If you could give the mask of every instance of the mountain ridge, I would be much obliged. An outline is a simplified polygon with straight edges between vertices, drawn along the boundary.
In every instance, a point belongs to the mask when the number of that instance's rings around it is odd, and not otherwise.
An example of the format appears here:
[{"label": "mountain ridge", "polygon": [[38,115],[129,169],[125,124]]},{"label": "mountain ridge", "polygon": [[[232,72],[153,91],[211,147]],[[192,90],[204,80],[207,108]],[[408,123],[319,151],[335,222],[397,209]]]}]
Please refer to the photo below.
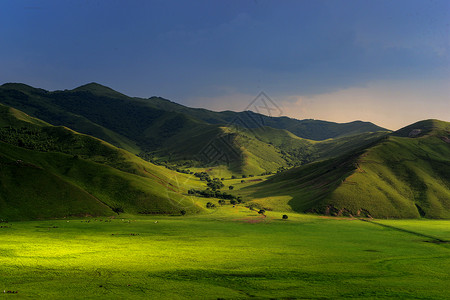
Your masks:
[{"label": "mountain ridge", "polygon": [[[354,143],[358,144],[357,135],[372,132],[379,132],[384,129],[373,124],[358,121],[340,124],[331,122],[312,120],[297,120],[286,117],[269,117],[249,111],[239,112],[215,112],[204,109],[189,108],[159,97],[147,99],[129,97],[97,83],[90,83],[71,90],[49,92],[41,89],[35,89],[27,85],[10,83],[0,86],[0,102],[20,110],[54,125],[66,126],[80,132],[91,135],[158,163],[168,163],[172,165],[188,164],[192,166],[209,166],[215,162],[199,159],[199,153],[210,145],[211,141],[219,149],[226,149],[224,155],[232,155],[234,159],[241,162],[229,166],[230,172],[256,174],[276,171],[299,163],[307,162],[318,155],[306,159],[300,153],[304,148],[300,143],[292,142],[300,136],[292,131],[302,132],[305,137],[299,137],[311,141],[311,137],[324,141],[334,138],[338,145],[338,139],[354,135]],[[289,142],[272,147],[264,136],[271,132],[263,132],[260,128],[270,128],[274,130],[285,130],[291,133]],[[272,157],[276,164],[268,164],[264,162],[263,156]],[[218,140],[223,137],[230,140],[226,148]],[[231,136],[229,131],[223,132],[222,127],[237,128]],[[301,148],[293,150],[294,143]]]}]

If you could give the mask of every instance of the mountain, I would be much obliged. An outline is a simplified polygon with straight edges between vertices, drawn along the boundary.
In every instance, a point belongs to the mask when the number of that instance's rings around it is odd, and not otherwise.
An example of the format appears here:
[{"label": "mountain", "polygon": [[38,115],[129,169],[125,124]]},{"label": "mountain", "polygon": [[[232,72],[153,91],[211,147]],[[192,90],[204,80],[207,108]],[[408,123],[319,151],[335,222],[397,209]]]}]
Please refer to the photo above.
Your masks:
[{"label": "mountain", "polygon": [[295,135],[302,138],[319,141],[334,138],[336,138],[368,132],[387,131],[386,129],[378,126],[369,122],[356,121],[347,123],[338,123],[311,119],[299,120],[283,116],[279,117],[271,117],[248,110],[241,112],[224,111],[220,112],[216,112],[204,109],[186,107],[163,98],[159,97],[150,97],[148,103],[150,106],[168,111],[184,113],[190,115],[195,118],[211,124],[220,124],[239,125],[245,128],[250,128],[269,127],[277,129],[283,129],[289,131]]},{"label": "mountain", "polygon": [[87,215],[98,216],[110,216],[122,212],[134,214],[179,214],[181,209],[191,212],[198,212],[202,210],[192,199],[184,196],[188,189],[202,185],[200,181],[145,161],[126,151],[93,137],[81,134],[62,126],[54,126],[7,106],[0,105],[0,219],[14,220],[19,219],[37,219]]},{"label": "mountain", "polygon": [[450,218],[450,123],[436,120],[424,120],[398,130],[371,144],[338,157],[292,169],[277,175],[262,183],[242,190],[244,194],[252,198],[255,205],[269,209],[283,208],[301,212],[314,212],[331,215],[371,216],[381,218]]},{"label": "mountain", "polygon": [[[258,174],[271,172],[335,155],[329,150],[345,144],[346,150],[351,150],[360,145],[361,141],[376,139],[381,134],[386,134],[386,130],[371,123],[357,121],[343,124],[313,120],[298,120],[285,117],[271,117],[249,111],[239,112],[215,112],[204,109],[189,108],[162,98],[154,97],[147,99],[129,97],[99,84],[92,83],[70,90],[51,92],[21,84],[8,83],[0,86],[0,103],[13,107],[35,117],[57,126],[65,126],[82,133],[94,136],[156,163],[170,165],[174,167],[201,167],[223,165],[231,172],[237,174]],[[318,141],[325,143],[326,147],[319,146]]]}]

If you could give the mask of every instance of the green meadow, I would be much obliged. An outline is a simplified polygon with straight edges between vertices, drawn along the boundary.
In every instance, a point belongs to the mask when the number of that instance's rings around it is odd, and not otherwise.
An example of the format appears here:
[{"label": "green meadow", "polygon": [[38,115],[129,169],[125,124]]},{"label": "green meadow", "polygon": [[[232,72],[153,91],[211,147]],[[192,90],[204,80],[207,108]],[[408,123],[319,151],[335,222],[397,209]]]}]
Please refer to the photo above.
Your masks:
[{"label": "green meadow", "polygon": [[362,298],[444,299],[450,294],[450,244],[444,242],[450,239],[450,221],[438,220],[362,220],[347,218],[331,218],[291,213],[288,220],[282,220],[282,213],[267,212],[265,217],[244,207],[226,205],[195,216],[145,216],[122,215],[115,218],[90,218],[0,223],[0,297],[31,299],[103,298],[108,299],[241,299]]}]

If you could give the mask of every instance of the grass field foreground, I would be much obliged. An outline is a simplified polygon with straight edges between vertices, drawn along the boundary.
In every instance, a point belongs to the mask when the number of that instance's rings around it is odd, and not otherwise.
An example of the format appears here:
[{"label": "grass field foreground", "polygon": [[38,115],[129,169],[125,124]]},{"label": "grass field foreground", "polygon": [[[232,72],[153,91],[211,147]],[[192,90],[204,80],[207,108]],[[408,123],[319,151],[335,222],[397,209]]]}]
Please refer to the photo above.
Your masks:
[{"label": "grass field foreground", "polygon": [[122,298],[145,299],[207,299],[282,298],[286,299],[307,298],[409,298],[444,299],[450,294],[450,243],[436,243],[435,239],[450,240],[450,221],[415,220],[363,222],[357,219],[338,219],[289,213],[289,220],[281,220],[281,213],[270,212],[264,217],[241,206],[226,206],[199,216],[169,217],[133,217],[110,219],[79,219],[0,223],[0,291],[17,291],[17,294],[0,293],[0,296],[27,298],[101,298],[116,299]]}]

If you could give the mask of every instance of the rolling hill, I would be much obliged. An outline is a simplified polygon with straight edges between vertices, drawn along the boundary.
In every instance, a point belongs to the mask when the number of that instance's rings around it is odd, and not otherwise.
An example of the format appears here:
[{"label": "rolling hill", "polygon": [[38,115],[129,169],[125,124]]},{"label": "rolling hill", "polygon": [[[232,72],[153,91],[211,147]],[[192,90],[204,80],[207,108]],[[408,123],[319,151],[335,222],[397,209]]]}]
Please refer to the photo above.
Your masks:
[{"label": "rolling hill", "polygon": [[240,190],[244,195],[253,198],[253,204],[270,209],[289,209],[301,212],[313,212],[330,215],[370,216],[380,218],[450,218],[450,123],[436,120],[425,120],[403,128],[377,141],[341,156],[295,168],[274,176],[265,182]]},{"label": "rolling hill", "polygon": [[[0,86],[0,102],[57,126],[65,126],[82,133],[94,136],[155,163],[169,165],[175,168],[182,167],[208,167],[220,165],[235,174],[259,174],[278,170],[333,156],[344,150],[348,151],[360,146],[361,142],[372,140],[386,133],[384,129],[371,123],[357,121],[343,124],[314,120],[297,120],[285,117],[270,117],[250,111],[238,112],[227,111],[219,112],[186,107],[162,98],[154,97],[147,99],[129,97],[104,86],[94,83],[89,84],[70,90],[49,92],[22,84],[9,83]],[[323,142],[325,146],[320,146],[318,141]]]},{"label": "rolling hill", "polygon": [[198,212],[202,210],[191,197],[184,196],[189,188],[203,186],[200,181],[145,161],[126,151],[118,148],[98,139],[79,133],[65,127],[54,126],[7,106],[0,105],[0,219],[38,219],[88,215],[97,216],[110,216],[122,212],[136,214],[179,214],[180,210],[191,212]]}]

